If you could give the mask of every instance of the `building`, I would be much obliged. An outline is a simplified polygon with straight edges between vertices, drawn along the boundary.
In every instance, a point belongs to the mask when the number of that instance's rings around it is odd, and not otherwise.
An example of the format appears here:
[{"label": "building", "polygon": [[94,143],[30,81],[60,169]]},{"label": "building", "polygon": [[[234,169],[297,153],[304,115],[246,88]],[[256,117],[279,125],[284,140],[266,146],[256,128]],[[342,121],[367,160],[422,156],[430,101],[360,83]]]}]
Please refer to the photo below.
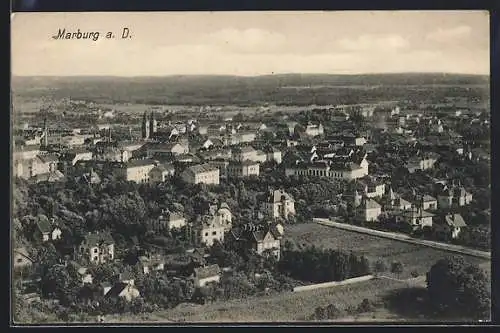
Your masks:
[{"label": "building", "polygon": [[264,150],[264,151],[266,154],[266,161],[270,162],[271,161],[278,163],[276,164],[281,164],[282,162],[282,151],[275,147],[269,147]]},{"label": "building", "polygon": [[21,269],[32,266],[34,262],[34,260],[29,254],[25,247],[21,247],[13,250],[13,266],[15,270]]},{"label": "building", "polygon": [[73,149],[64,154],[61,159],[73,166],[79,161],[88,161],[93,159],[93,154],[92,152],[82,148],[78,149]]},{"label": "building", "polygon": [[249,146],[244,146],[246,147],[238,147],[233,149],[232,152],[232,156],[234,160],[239,161],[247,161],[245,160],[255,161],[257,158],[257,152],[253,147]]},{"label": "building", "polygon": [[179,212],[164,211],[156,221],[155,228],[156,231],[161,231],[166,229],[169,230],[176,229],[180,229],[186,226],[186,220],[183,214]]},{"label": "building", "polygon": [[365,199],[363,199],[360,206],[359,207],[363,221],[376,221],[381,214],[382,213],[381,209],[381,205],[374,200],[369,198]]},{"label": "building", "polygon": [[27,160],[35,158],[35,157],[41,153],[40,146],[41,145],[27,145],[19,146],[15,145],[17,146],[13,149],[13,159],[16,160]]},{"label": "building", "polygon": [[411,226],[414,230],[418,229],[422,229],[426,227],[432,228],[433,224],[433,219],[435,215],[433,213],[426,211],[420,207],[416,206],[412,206],[410,209],[402,211],[400,215],[400,219],[404,222]]},{"label": "building", "polygon": [[149,114],[145,111],[143,115],[143,118],[141,126],[142,138],[144,139],[148,139],[152,137],[157,131],[157,120],[156,122],[154,111]]},{"label": "building", "polygon": [[445,185],[438,195],[437,198],[438,207],[441,209],[446,209],[465,206],[471,203],[472,199],[472,194],[466,191],[464,187],[460,186],[448,187]]},{"label": "building", "polygon": [[227,173],[227,177],[234,177],[232,178],[244,177],[259,176],[260,167],[258,162],[255,162],[248,160],[240,162],[228,162],[226,169]]},{"label": "building", "polygon": [[418,204],[422,207],[423,210],[436,210],[438,206],[438,204],[437,199],[427,194],[420,197],[419,200]]},{"label": "building", "polygon": [[57,240],[61,238],[62,233],[61,229],[56,226],[54,217],[49,220],[45,215],[39,215],[37,218],[36,227],[34,235],[34,238],[43,242],[53,240]]},{"label": "building", "polygon": [[150,173],[157,164],[157,162],[153,160],[147,159],[141,160],[131,160],[125,163],[121,163],[116,166],[114,170],[116,177],[128,181],[132,181],[138,183],[146,183],[150,181]]},{"label": "building", "polygon": [[298,162],[294,165],[288,166],[285,169],[285,176],[305,176],[326,177],[338,179],[352,180],[362,178],[368,175],[368,161],[364,157],[359,164],[352,161],[335,162],[329,159],[321,160],[317,160],[313,162]]},{"label": "building", "polygon": [[433,156],[425,156],[423,157],[414,157],[409,160],[405,165],[409,172],[413,173],[418,170],[423,171],[433,168],[436,161],[437,161],[437,157]]},{"label": "building", "polygon": [[79,253],[82,258],[87,261],[94,264],[100,264],[108,262],[114,260],[115,250],[115,246],[114,241],[109,233],[105,232],[98,232],[94,233],[89,233],[83,237],[85,238],[80,245],[79,249]]},{"label": "building", "polygon": [[193,281],[196,288],[200,288],[205,286],[210,283],[217,283],[220,281],[221,273],[220,267],[216,264],[208,266],[195,268],[192,277]]},{"label": "building", "polygon": [[224,242],[224,237],[225,229],[220,220],[209,214],[200,217],[194,229],[196,242],[210,248],[217,240],[220,244]]},{"label": "building", "polygon": [[175,155],[189,154],[189,145],[182,142],[170,142],[168,143],[154,143],[148,144],[147,149],[147,158],[167,157],[171,157]]},{"label": "building", "polygon": [[144,274],[148,274],[153,271],[163,271],[165,268],[165,259],[158,255],[154,255],[147,257],[148,256],[143,256],[139,257],[139,263],[142,268],[142,270]]},{"label": "building", "polygon": [[140,297],[140,292],[133,284],[119,281],[115,283],[111,286],[107,285],[103,287],[104,291],[104,296],[107,298],[113,298],[115,299],[120,298],[125,299],[128,303],[137,298]]},{"label": "building", "polygon": [[268,217],[275,218],[282,218],[286,219],[290,216],[295,215],[295,211],[294,200],[290,195],[283,190],[269,190],[269,192],[264,196],[262,206],[263,210]]},{"label": "building", "polygon": [[199,184],[201,183],[206,184],[219,185],[220,181],[220,172],[218,168],[214,166],[207,163],[207,164],[196,165],[189,167],[183,172],[181,176],[183,180],[187,183],[192,184]]},{"label": "building", "polygon": [[174,176],[175,172],[175,167],[171,164],[158,164],[150,170],[149,175],[149,182],[152,184],[156,184],[164,182],[169,178]]},{"label": "building", "polygon": [[447,215],[440,217],[436,222],[434,226],[435,233],[442,238],[449,239],[451,238],[454,239],[458,238],[460,234],[467,226],[466,222],[460,214],[447,214]]},{"label": "building", "polygon": [[233,228],[229,234],[229,240],[231,247],[237,251],[246,250],[252,250],[261,255],[273,255],[278,260],[280,259],[281,243],[284,233],[284,229],[281,224],[277,224],[270,222],[272,223],[268,223],[257,225],[251,224],[236,228]]}]

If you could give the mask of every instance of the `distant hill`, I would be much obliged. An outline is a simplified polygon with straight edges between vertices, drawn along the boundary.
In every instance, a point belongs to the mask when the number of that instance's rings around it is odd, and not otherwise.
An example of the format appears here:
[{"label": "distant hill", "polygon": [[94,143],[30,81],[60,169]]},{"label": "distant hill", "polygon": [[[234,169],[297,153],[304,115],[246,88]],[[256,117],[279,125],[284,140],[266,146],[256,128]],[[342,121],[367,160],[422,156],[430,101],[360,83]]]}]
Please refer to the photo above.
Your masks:
[{"label": "distant hill", "polygon": [[[250,77],[228,76],[197,75],[154,77],[95,77],[91,76],[69,77],[12,77],[12,90],[16,95],[34,98],[43,96],[56,98],[69,97],[76,99],[88,99],[98,101],[175,104],[221,104],[288,103],[306,104],[317,103],[333,103],[337,101],[333,97],[352,95],[352,89],[359,89],[363,87],[374,87],[365,94],[368,99],[386,94],[395,99],[405,95],[403,90],[421,88],[437,90],[441,89],[465,89],[471,86],[482,91],[481,95],[489,91],[489,76],[436,73],[401,73],[395,74],[332,75],[328,74],[281,74]],[[305,87],[307,91],[296,91],[287,87]]]}]

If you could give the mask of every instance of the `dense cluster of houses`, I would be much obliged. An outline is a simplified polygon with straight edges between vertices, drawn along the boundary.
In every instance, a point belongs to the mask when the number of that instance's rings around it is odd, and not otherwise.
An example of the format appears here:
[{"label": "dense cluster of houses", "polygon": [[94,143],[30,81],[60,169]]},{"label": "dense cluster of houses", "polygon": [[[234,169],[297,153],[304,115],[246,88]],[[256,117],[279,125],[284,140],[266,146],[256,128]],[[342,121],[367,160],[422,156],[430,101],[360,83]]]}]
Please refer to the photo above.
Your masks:
[{"label": "dense cluster of houses", "polygon": [[[78,130],[59,133],[49,130],[46,123],[42,129],[25,128],[24,145],[15,145],[13,155],[13,176],[36,182],[45,181],[59,181],[69,177],[88,184],[98,184],[103,177],[111,176],[128,181],[155,184],[166,182],[175,176],[190,184],[218,185],[227,178],[259,177],[265,165],[280,165],[285,175],[291,177],[309,176],[354,181],[356,185],[353,192],[342,196],[346,205],[352,207],[356,216],[367,223],[388,219],[408,224],[415,230],[429,229],[455,239],[467,225],[462,216],[454,212],[455,208],[470,205],[473,196],[459,182],[435,187],[434,191],[427,193],[416,191],[399,195],[385,179],[371,173],[368,154],[376,151],[373,138],[381,131],[397,135],[410,149],[415,143],[415,137],[424,127],[429,145],[436,145],[432,138],[437,135],[448,147],[452,141],[458,155],[474,160],[487,158],[484,153],[456,143],[460,141],[447,124],[434,116],[415,114],[402,115],[397,107],[378,109],[368,105],[334,106],[324,111],[330,121],[346,122],[355,111],[371,119],[373,130],[365,133],[342,132],[326,133],[322,123],[316,122],[299,123],[287,120],[277,124],[226,121],[204,124],[194,120],[158,122],[154,112],[145,112],[142,118],[140,140],[118,142],[112,139],[111,128],[104,128],[100,133]],[[234,222],[230,207],[225,202],[214,202],[193,221],[178,211],[164,211],[151,222],[155,231],[185,230],[187,236],[200,248],[209,247],[217,242],[226,243],[238,251],[250,250],[279,257],[284,230],[278,219],[286,219],[296,214],[294,199],[284,189],[271,189],[260,197],[256,223],[243,225]],[[113,235],[103,232],[86,234],[83,241],[75,247],[74,258],[81,266],[82,283],[93,283],[87,267],[117,260]],[[101,285],[103,295],[131,300],[140,295],[128,272],[123,272],[115,282]],[[56,220],[38,215],[35,238],[42,242],[58,241],[63,236]],[[405,161],[405,167],[410,173],[432,169],[439,158],[439,154],[418,150]],[[198,288],[220,279],[223,269],[215,265],[199,264],[189,277]],[[139,259],[144,273],[168,269],[168,261],[160,254],[150,254]],[[28,267],[32,260],[23,248],[14,252],[14,267]],[[450,211],[444,215],[435,213],[442,209]],[[281,138],[275,133],[286,133]],[[263,135],[273,139],[262,140]],[[460,119],[462,114],[452,116]]]}]

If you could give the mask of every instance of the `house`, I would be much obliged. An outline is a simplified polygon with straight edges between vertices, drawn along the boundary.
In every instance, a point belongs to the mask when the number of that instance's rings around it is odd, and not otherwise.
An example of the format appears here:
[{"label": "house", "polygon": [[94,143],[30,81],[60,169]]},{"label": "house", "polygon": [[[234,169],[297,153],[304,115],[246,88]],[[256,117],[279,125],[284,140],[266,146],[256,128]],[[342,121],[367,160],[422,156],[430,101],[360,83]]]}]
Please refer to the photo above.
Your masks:
[{"label": "house", "polygon": [[80,177],[76,177],[76,181],[88,184],[99,184],[101,181],[101,179],[99,175],[91,168],[89,172],[83,173]]},{"label": "house", "polygon": [[127,181],[132,181],[138,183],[145,183],[149,182],[150,178],[150,171],[157,165],[156,161],[149,159],[143,159],[139,160],[131,160],[125,163],[121,163],[116,166],[114,171],[117,178],[123,179]]},{"label": "house", "polygon": [[236,250],[242,250],[249,249],[253,250],[260,255],[266,255],[267,252],[272,255],[278,260],[280,259],[281,243],[284,233],[284,227],[280,224],[276,224],[271,222],[258,225],[251,224],[236,228],[233,228],[229,234],[231,246]]},{"label": "house", "polygon": [[144,274],[148,274],[153,271],[163,271],[165,268],[165,259],[158,255],[154,255],[147,257],[148,256],[143,256],[139,257],[139,263],[142,268]]},{"label": "house", "polygon": [[422,208],[424,210],[436,210],[438,206],[438,204],[437,199],[431,196],[426,194],[427,195],[420,196],[418,200],[419,201],[418,203]]},{"label": "house", "polygon": [[256,132],[250,131],[242,131],[237,133],[236,133],[235,137],[237,142],[236,144],[240,144],[247,143],[255,141],[256,137]]},{"label": "house", "polygon": [[88,161],[93,159],[93,154],[92,152],[85,149],[79,148],[81,149],[73,149],[65,153],[61,158],[61,159],[69,164],[74,166],[78,161]]},{"label": "house", "polygon": [[106,285],[104,288],[104,296],[107,298],[122,298],[129,302],[138,297],[140,297],[140,293],[138,289],[132,284],[124,282],[117,282],[110,287],[110,285]]},{"label": "house", "polygon": [[384,195],[385,191],[385,184],[375,179],[370,177],[370,178],[366,177],[368,178],[363,178],[358,184],[359,189],[363,192],[366,197],[370,198],[381,197]]},{"label": "house", "polygon": [[467,226],[466,222],[460,214],[447,214],[438,219],[434,225],[435,233],[439,236],[443,237],[447,239],[451,238],[454,239],[458,238],[462,230],[464,230]]},{"label": "house", "polygon": [[115,250],[114,245],[115,245],[114,241],[109,233],[105,232],[100,232],[90,233],[90,232],[86,235],[85,235],[83,240],[79,247],[79,253],[82,258],[90,262],[90,263],[99,264],[105,263],[114,260]]},{"label": "house", "polygon": [[208,266],[195,268],[194,267],[192,278],[194,282],[194,286],[197,288],[203,287],[210,283],[217,283],[220,281],[221,273],[220,267],[216,264]]},{"label": "house", "polygon": [[64,174],[58,170],[54,170],[56,171],[53,171],[41,174],[38,174],[32,177],[31,180],[36,183],[43,182],[58,182],[64,180],[65,178]]},{"label": "house", "polygon": [[273,161],[277,163],[277,164],[281,164],[282,160],[282,151],[275,147],[267,147],[264,151],[266,154],[266,161],[271,162],[269,161]]},{"label": "house", "polygon": [[88,272],[88,268],[84,267],[80,267],[77,272],[81,279],[82,285],[88,284],[92,284],[93,283],[93,279],[92,275]]},{"label": "house", "polygon": [[40,146],[41,145],[25,145],[19,146],[15,145],[17,146],[13,149],[13,159],[16,160],[29,160],[34,158],[41,153]]},{"label": "house", "polygon": [[149,175],[149,182],[152,184],[156,184],[164,182],[170,177],[174,176],[175,172],[175,167],[171,164],[158,164],[150,170]]},{"label": "house", "polygon": [[184,144],[184,142],[171,142],[167,143],[152,143],[147,146],[147,158],[156,158],[165,156],[168,157],[176,155],[180,155],[189,153],[189,144]]},{"label": "house", "polygon": [[437,199],[438,203],[438,207],[442,209],[447,209],[455,207],[460,207],[465,206],[471,203],[472,199],[472,194],[466,191],[464,187],[460,186],[456,186],[452,187],[444,186],[438,195]]},{"label": "house", "polygon": [[34,260],[29,254],[25,247],[21,247],[13,250],[13,266],[15,270],[20,269],[22,269],[26,267],[30,267],[34,264]]},{"label": "house", "polygon": [[295,134],[308,136],[311,137],[319,136],[324,134],[324,129],[322,124],[320,123],[317,124],[309,123],[308,124],[304,126],[299,124],[294,128]]},{"label": "house", "polygon": [[413,173],[418,170],[425,171],[425,170],[433,168],[436,161],[437,161],[437,157],[433,155],[429,155],[429,156],[416,157],[410,158],[408,162],[405,165],[409,172]]},{"label": "house", "polygon": [[219,207],[215,205],[210,205],[208,212],[197,219],[195,229],[195,235],[197,242],[209,247],[213,245],[215,241],[224,242],[224,233],[232,228],[232,215],[227,204],[223,203]]},{"label": "house", "polygon": [[362,204],[358,207],[362,215],[363,221],[376,221],[381,214],[381,205],[374,200],[369,198],[364,198],[361,203]]},{"label": "house", "polygon": [[412,206],[410,209],[402,211],[400,215],[399,214],[400,220],[408,224],[414,229],[423,229],[425,226],[430,228],[433,226],[433,222],[434,214],[425,210],[420,207],[416,206]]},{"label": "house", "polygon": [[249,146],[244,146],[246,147],[238,147],[233,149],[232,152],[232,156],[234,160],[239,161],[244,161],[246,160],[255,161],[257,157],[257,152],[253,147]]},{"label": "house", "polygon": [[166,229],[170,230],[175,229],[179,229],[183,228],[186,224],[186,220],[183,214],[179,212],[164,211],[156,221],[155,228],[156,231],[161,231]]},{"label": "house", "polygon": [[290,216],[295,215],[295,211],[294,200],[290,195],[283,190],[269,190],[267,194],[263,198],[262,208],[266,215],[272,218],[282,218],[286,219]]},{"label": "house", "polygon": [[55,225],[55,218],[48,219],[45,215],[39,215],[37,218],[36,227],[34,236],[35,238],[44,242],[51,240],[57,240],[61,238],[62,230]]},{"label": "house", "polygon": [[181,176],[183,180],[187,183],[192,184],[199,184],[201,183],[206,184],[219,185],[220,179],[220,172],[218,168],[214,166],[207,163],[207,164],[196,165],[188,168],[183,172]]},{"label": "house", "polygon": [[260,167],[258,162],[254,162],[249,160],[246,160],[242,162],[232,161],[228,163],[226,168],[227,176],[235,178],[242,177],[259,176]]}]

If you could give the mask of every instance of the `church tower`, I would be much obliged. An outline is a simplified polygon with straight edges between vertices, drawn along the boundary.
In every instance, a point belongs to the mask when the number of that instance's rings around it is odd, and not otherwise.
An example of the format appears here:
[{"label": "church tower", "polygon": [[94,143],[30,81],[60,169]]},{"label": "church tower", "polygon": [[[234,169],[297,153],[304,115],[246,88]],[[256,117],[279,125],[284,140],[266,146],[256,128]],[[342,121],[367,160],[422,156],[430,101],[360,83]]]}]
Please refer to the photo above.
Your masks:
[{"label": "church tower", "polygon": [[149,126],[150,136],[151,138],[157,131],[157,123],[154,111],[153,111],[150,116],[150,122]]},{"label": "church tower", "polygon": [[145,110],[143,117],[142,124],[142,138],[145,139],[149,139],[150,137],[150,124],[147,113]]}]

